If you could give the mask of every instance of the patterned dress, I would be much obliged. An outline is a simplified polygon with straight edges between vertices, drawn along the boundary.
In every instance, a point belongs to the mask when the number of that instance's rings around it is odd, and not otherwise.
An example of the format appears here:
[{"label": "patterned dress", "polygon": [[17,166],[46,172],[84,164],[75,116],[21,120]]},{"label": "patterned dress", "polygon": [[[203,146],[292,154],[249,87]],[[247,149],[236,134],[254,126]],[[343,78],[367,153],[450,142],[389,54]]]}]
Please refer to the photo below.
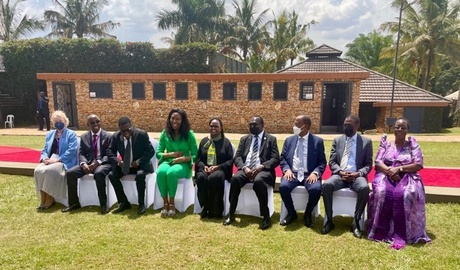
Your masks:
[{"label": "patterned dress", "polygon": [[[406,244],[431,241],[426,232],[425,195],[424,187],[420,176],[418,172],[400,174],[401,178],[400,182],[395,182],[390,179],[382,172],[377,171],[372,184],[373,190],[369,197],[367,226],[368,230],[368,238],[372,240],[390,242],[392,244],[391,248],[398,249],[404,248]],[[401,149],[397,148],[393,143],[387,141],[387,136],[383,134],[375,162],[376,165],[382,162],[390,167],[396,167],[411,164],[418,164],[423,166],[423,156],[419,145],[413,137],[409,137]]]}]

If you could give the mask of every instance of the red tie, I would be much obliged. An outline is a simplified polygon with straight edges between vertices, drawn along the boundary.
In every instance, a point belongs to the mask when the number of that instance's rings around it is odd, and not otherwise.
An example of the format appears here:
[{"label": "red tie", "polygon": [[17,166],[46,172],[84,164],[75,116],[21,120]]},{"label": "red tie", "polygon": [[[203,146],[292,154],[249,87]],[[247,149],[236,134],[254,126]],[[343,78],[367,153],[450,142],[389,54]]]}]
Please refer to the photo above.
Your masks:
[{"label": "red tie", "polygon": [[97,160],[98,154],[97,149],[98,151],[97,146],[97,136],[95,133],[93,136],[93,141],[92,141],[94,152],[94,159]]}]

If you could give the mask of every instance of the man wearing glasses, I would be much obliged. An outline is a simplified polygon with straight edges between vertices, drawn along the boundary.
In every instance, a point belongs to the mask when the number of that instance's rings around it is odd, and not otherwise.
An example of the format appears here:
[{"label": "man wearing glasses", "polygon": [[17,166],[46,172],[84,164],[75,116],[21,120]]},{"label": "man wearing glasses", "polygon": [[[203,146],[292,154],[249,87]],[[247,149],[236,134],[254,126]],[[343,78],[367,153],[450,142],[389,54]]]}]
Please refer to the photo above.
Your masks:
[{"label": "man wearing glasses", "polygon": [[108,213],[106,187],[105,179],[111,170],[111,166],[108,159],[106,150],[109,147],[112,136],[107,132],[101,129],[101,122],[98,116],[94,114],[92,114],[87,117],[87,125],[90,130],[81,136],[79,151],[79,165],[73,167],[66,172],[68,192],[68,206],[61,210],[63,212],[67,212],[81,208],[81,207],[77,193],[77,180],[87,174],[93,174],[96,184],[102,214]]},{"label": "man wearing glasses", "polygon": [[[109,174],[109,178],[114,188],[117,198],[119,204],[117,209],[113,213],[120,213],[127,209],[132,208],[124,192],[122,184],[120,180],[123,175],[132,174],[136,175],[135,180],[138,193],[138,215],[144,214],[146,210],[145,205],[145,181],[146,175],[153,172],[153,167],[151,163],[151,159],[155,153],[155,151],[149,139],[147,132],[133,127],[130,118],[126,117],[121,117],[118,121],[119,131],[113,134],[112,141],[107,154],[112,165],[112,170]],[[121,155],[121,161],[117,156],[117,152]]]}]

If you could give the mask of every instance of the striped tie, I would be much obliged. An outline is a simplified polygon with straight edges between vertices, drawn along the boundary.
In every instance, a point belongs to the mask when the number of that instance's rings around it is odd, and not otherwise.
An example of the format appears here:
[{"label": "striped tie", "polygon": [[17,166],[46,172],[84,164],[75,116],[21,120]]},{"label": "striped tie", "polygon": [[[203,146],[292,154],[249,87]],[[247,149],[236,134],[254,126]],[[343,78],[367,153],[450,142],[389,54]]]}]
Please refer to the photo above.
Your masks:
[{"label": "striped tie", "polygon": [[340,166],[341,170],[346,170],[348,163],[349,158],[351,150],[352,140],[352,138],[349,138],[347,137],[346,145],[344,153],[341,160]]},{"label": "striped tie", "polygon": [[254,136],[254,141],[252,149],[252,153],[250,161],[249,168],[252,169],[255,167],[258,154],[258,136]]}]

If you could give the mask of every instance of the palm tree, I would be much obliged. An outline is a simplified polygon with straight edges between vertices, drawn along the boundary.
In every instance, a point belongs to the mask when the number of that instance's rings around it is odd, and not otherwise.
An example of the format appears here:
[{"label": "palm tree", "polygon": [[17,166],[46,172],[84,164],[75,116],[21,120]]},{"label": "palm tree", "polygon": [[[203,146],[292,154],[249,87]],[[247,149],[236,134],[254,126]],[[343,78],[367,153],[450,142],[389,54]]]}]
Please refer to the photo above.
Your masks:
[{"label": "palm tree", "polygon": [[11,40],[15,40],[23,36],[26,36],[31,33],[38,29],[43,30],[45,25],[40,21],[33,17],[30,17],[26,14],[21,17],[21,11],[18,5],[27,0],[17,0],[10,3],[10,0],[5,1],[1,1],[0,28],[0,40],[6,42]]},{"label": "palm tree", "polygon": [[373,32],[366,34],[368,35],[361,34],[350,43],[345,46],[349,49],[346,54],[346,59],[365,67],[374,70],[381,72],[387,68],[392,66],[392,61],[390,57],[382,57],[382,55],[386,49],[391,47],[393,44],[393,39],[391,35],[384,36],[375,30]]},{"label": "palm tree", "polygon": [[59,37],[72,38],[74,35],[80,38],[87,36],[92,37],[104,37],[117,38],[114,36],[109,34],[108,31],[117,27],[121,24],[110,21],[99,23],[99,12],[104,6],[108,4],[108,0],[68,0],[66,1],[52,0],[57,5],[61,12],[50,10],[46,10],[44,14],[45,20],[51,24],[52,32],[47,36],[52,37]]},{"label": "palm tree", "polygon": [[284,68],[289,59],[292,66],[294,60],[299,57],[303,61],[301,54],[313,48],[314,44],[312,40],[306,36],[307,34],[307,30],[312,25],[317,23],[313,20],[306,24],[298,24],[298,14],[294,11],[290,14],[284,10],[280,16],[276,17],[271,23],[274,27],[273,38],[269,38],[268,44],[269,50],[273,55],[276,63],[276,69],[278,70]]},{"label": "palm tree", "polygon": [[[460,54],[460,23],[458,16],[460,9],[460,4],[458,1],[438,0],[418,0],[410,3],[406,0],[393,0],[392,6],[398,9],[403,8],[403,13],[401,27],[400,31],[401,35],[401,56],[409,61],[409,64],[417,63],[416,67],[421,75],[421,82],[419,86],[428,90],[430,81],[433,76],[433,69],[438,61],[439,56],[445,54],[457,60]],[[381,25],[382,29],[389,30],[393,33],[397,33],[398,29],[398,22],[387,22]]]},{"label": "palm tree", "polygon": [[223,53],[233,54],[239,57],[242,61],[247,62],[250,51],[255,54],[260,54],[263,46],[261,43],[267,35],[266,26],[263,22],[265,14],[270,10],[265,8],[257,17],[256,14],[256,0],[242,0],[241,5],[234,0],[232,5],[235,9],[235,16],[229,16],[229,22],[232,28],[231,33],[225,38],[224,43],[227,46],[223,49]]},{"label": "palm tree", "polygon": [[219,33],[226,27],[225,12],[225,0],[172,0],[172,3],[178,5],[178,10],[174,10],[170,11],[164,10],[159,13],[156,18],[158,27],[164,30],[174,28],[178,30],[174,35],[174,44],[180,44],[196,42],[206,42],[212,44],[216,44],[220,39]]}]

